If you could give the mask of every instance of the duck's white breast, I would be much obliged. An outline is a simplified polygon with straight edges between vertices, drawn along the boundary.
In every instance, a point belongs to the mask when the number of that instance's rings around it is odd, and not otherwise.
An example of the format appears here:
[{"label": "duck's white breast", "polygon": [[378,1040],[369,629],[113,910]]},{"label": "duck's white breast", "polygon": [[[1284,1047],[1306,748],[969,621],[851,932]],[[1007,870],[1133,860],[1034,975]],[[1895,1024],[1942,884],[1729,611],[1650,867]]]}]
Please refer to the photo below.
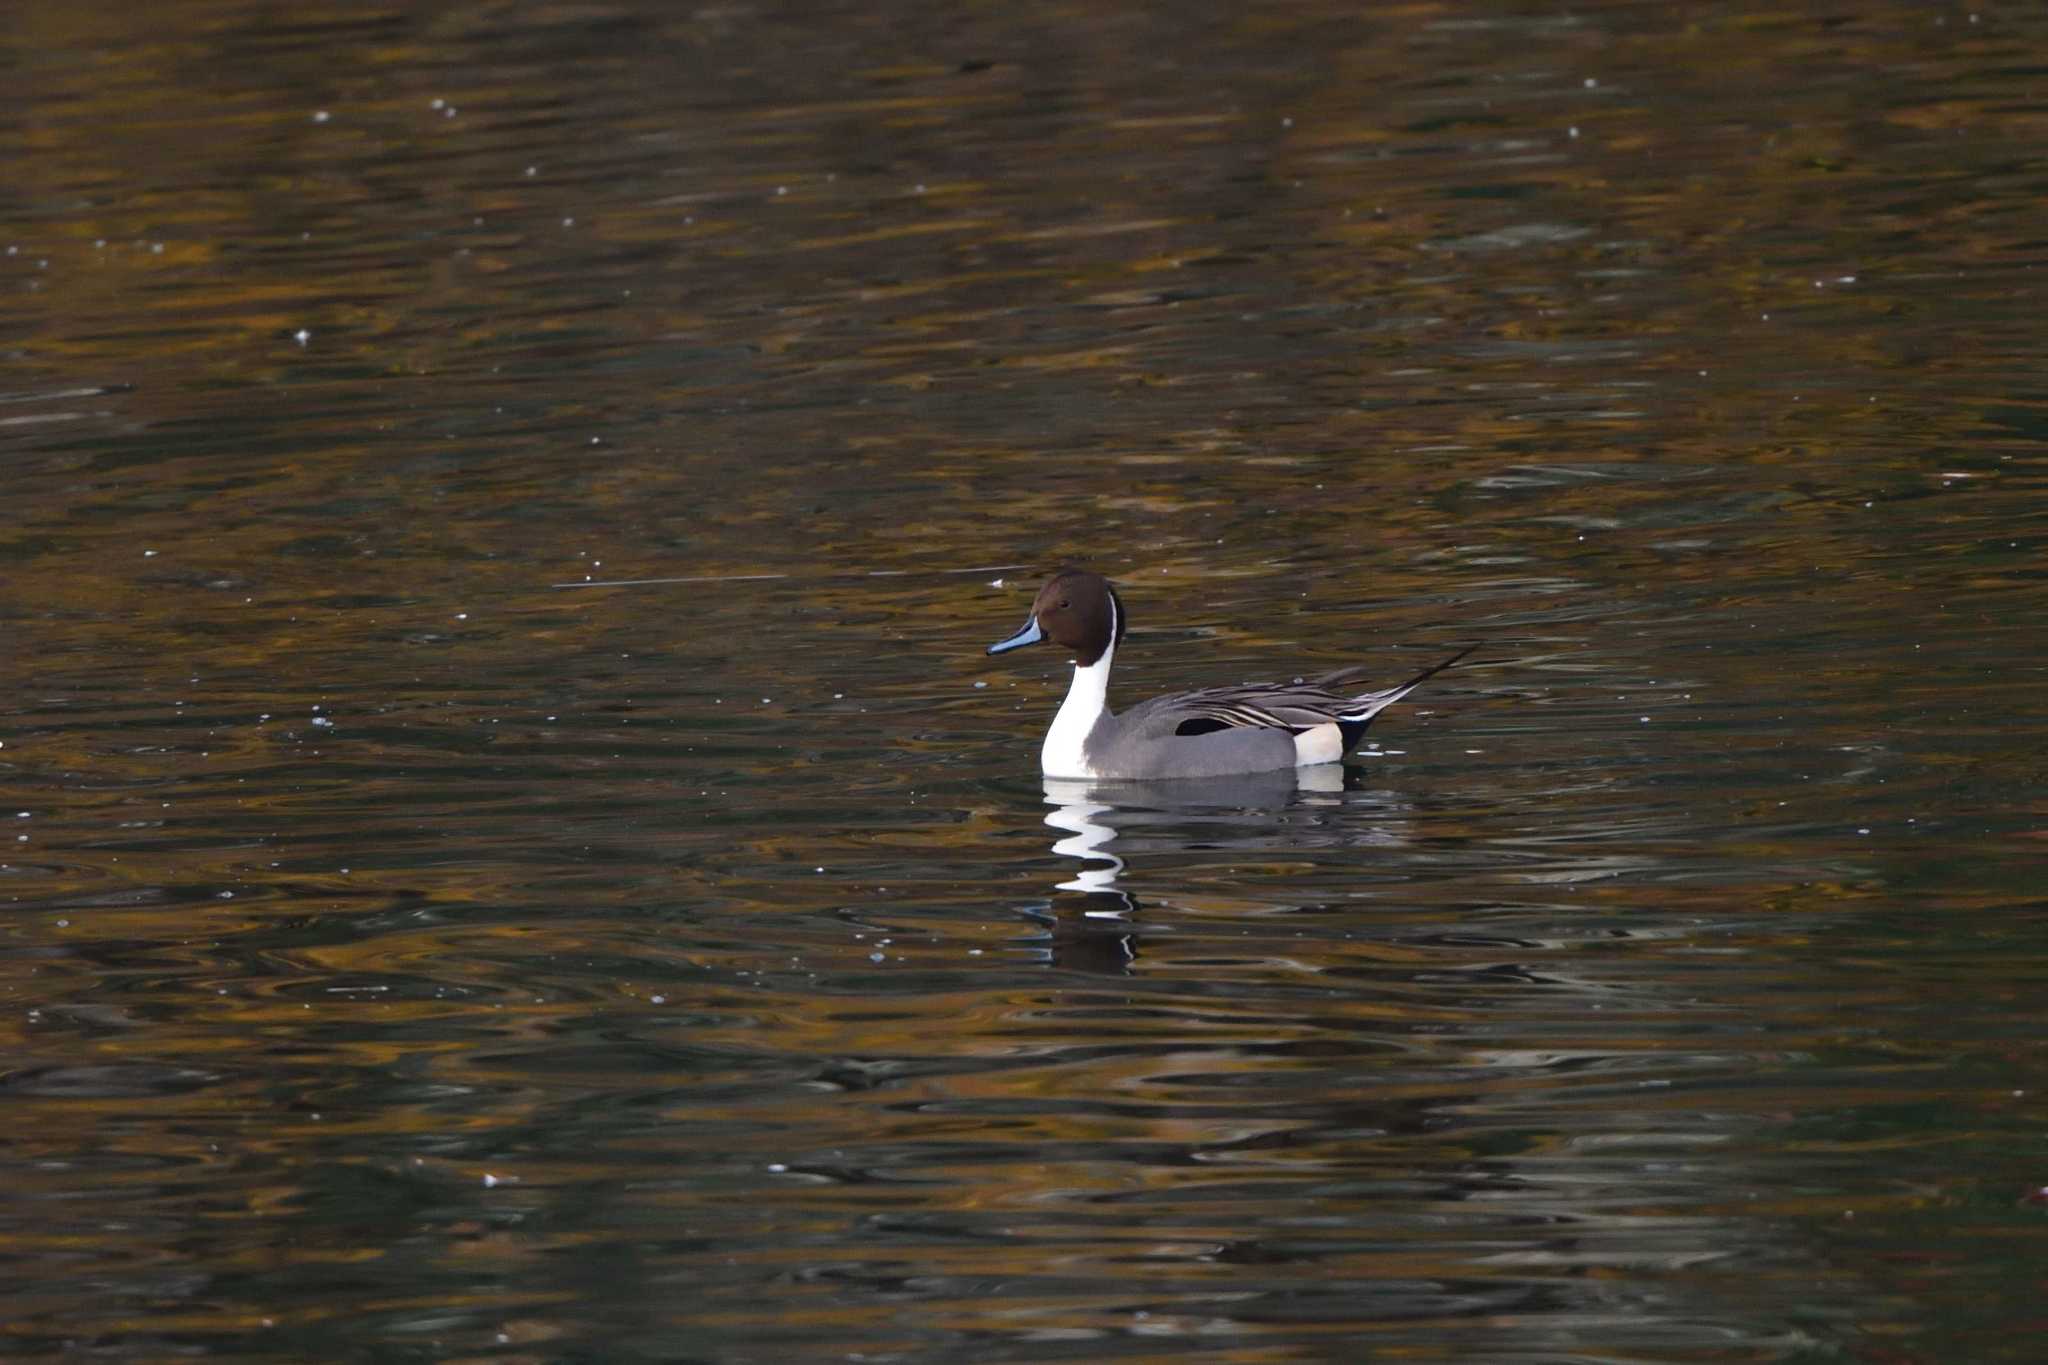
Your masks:
[{"label": "duck's white breast", "polygon": [[1107,711],[1106,699],[1108,678],[1114,648],[1106,651],[1093,665],[1075,668],[1069,690],[1047,733],[1041,749],[1041,769],[1049,777],[1095,778],[1101,775],[1086,755],[1086,741]]}]

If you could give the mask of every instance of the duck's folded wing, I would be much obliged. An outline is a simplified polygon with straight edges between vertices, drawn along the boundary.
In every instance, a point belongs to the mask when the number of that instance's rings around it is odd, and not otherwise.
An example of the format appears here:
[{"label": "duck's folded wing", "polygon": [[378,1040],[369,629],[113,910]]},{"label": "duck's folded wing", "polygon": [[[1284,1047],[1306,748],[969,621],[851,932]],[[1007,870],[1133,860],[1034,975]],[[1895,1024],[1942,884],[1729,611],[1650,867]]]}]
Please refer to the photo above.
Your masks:
[{"label": "duck's folded wing", "polygon": [[1128,731],[1140,734],[1189,736],[1236,728],[1263,728],[1295,733],[1333,722],[1350,700],[1311,684],[1214,688],[1158,698],[1139,705],[1119,718]]}]

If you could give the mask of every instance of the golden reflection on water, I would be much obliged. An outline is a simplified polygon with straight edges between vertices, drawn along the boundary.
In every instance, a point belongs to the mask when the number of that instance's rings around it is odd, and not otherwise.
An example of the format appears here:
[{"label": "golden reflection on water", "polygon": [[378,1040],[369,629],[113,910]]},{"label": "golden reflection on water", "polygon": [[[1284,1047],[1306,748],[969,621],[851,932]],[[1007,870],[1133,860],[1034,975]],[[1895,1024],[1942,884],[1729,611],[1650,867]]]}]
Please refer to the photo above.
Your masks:
[{"label": "golden reflection on water", "polygon": [[[151,18],[38,7],[21,16],[20,141],[5,232],[7,517],[0,524],[0,904],[8,908],[0,1083],[15,1104],[5,1355],[433,1355],[1353,1358],[2014,1358],[2033,1310],[2040,1057],[2042,336],[2036,288],[2039,21],[1893,5],[1842,15],[1605,6],[1567,15],[1450,7],[907,13],[760,10],[275,10],[212,0]],[[984,660],[1045,569],[1077,558],[1117,576],[1134,617],[1113,697],[1482,648],[1375,727],[1382,748],[1350,768],[1178,793],[1041,786],[1033,758],[1065,680],[1053,659]]]}]

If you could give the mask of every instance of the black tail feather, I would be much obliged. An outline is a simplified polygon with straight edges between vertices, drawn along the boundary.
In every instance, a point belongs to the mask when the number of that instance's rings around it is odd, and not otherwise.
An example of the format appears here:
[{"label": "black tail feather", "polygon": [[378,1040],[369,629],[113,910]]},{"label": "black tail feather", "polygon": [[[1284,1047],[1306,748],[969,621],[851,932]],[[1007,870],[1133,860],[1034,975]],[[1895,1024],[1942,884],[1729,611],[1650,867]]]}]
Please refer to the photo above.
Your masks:
[{"label": "black tail feather", "polygon": [[[1380,667],[1375,663],[1348,666],[1313,679],[1317,686],[1333,690],[1358,679]],[[1428,668],[1396,687],[1382,690],[1393,691],[1414,686],[1459,662],[1478,647],[1476,642],[1439,663]]]},{"label": "black tail feather", "polygon": [[1443,661],[1423,670],[1398,686],[1398,690],[1404,691],[1413,687],[1456,664],[1473,652],[1478,646],[1476,642],[1465,647]]},{"label": "black tail feather", "polygon": [[[1372,721],[1387,706],[1400,699],[1424,681],[1456,664],[1477,648],[1477,643],[1467,646],[1444,660],[1420,672],[1404,682],[1370,695],[1383,698],[1370,713],[1357,720],[1340,719],[1339,724],[1344,743],[1344,750],[1348,754],[1366,732]],[[1323,685],[1341,684],[1347,675],[1356,675],[1359,670],[1353,668],[1339,671],[1317,680]]]}]

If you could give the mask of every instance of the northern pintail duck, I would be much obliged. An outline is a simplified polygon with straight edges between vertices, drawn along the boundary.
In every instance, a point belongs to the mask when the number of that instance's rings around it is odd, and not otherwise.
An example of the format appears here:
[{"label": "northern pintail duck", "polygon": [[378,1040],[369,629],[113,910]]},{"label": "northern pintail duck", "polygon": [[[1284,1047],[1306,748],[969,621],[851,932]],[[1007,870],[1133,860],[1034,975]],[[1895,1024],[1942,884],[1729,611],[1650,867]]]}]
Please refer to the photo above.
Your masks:
[{"label": "northern pintail duck", "polygon": [[1101,779],[1165,779],[1224,776],[1340,761],[1359,742],[1374,717],[1425,680],[1466,656],[1470,647],[1396,686],[1352,695],[1338,690],[1365,670],[1347,667],[1306,682],[1213,688],[1158,697],[1115,715],[1107,707],[1107,684],[1115,649],[1123,639],[1127,617],[1120,599],[1107,578],[1079,568],[1062,568],[1040,589],[1024,627],[986,650],[990,656],[1048,640],[1073,653],[1076,668],[1070,687],[1041,748],[1042,769],[1047,776]]}]

